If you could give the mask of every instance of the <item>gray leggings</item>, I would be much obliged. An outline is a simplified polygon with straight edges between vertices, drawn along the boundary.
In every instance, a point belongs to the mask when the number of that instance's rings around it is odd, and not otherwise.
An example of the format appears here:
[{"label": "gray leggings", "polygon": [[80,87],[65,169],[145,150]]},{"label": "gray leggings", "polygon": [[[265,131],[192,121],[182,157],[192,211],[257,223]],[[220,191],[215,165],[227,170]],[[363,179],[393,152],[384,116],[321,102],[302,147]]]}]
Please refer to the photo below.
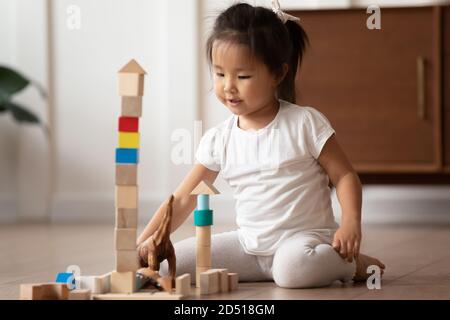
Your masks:
[{"label": "gray leggings", "polygon": [[[327,286],[337,280],[345,282],[351,280],[355,272],[356,267],[355,260],[351,263],[344,261],[330,244],[333,235],[328,232],[314,231],[307,231],[299,232],[283,242],[273,255],[267,256],[260,256],[245,253],[238,239],[238,231],[231,231],[212,235],[211,240],[212,268],[226,268],[230,272],[239,273],[239,282],[274,281],[279,287],[292,288],[306,288]],[[196,256],[196,237],[191,237],[174,244],[177,260],[177,276],[190,272],[192,281],[195,282]],[[161,265],[160,273],[163,275],[167,274],[167,264],[165,260]]]}]

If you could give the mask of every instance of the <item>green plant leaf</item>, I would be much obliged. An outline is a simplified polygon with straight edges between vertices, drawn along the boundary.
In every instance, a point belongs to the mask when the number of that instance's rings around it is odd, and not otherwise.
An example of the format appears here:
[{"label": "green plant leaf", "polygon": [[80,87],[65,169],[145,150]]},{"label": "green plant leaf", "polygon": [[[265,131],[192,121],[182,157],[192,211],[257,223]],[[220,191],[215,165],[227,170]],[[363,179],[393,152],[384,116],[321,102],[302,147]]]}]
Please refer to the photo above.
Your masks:
[{"label": "green plant leaf", "polygon": [[10,96],[22,90],[27,87],[30,81],[17,72],[9,68],[0,65],[0,104],[3,104],[9,100]]},{"label": "green plant leaf", "polygon": [[5,104],[6,108],[10,110],[14,118],[19,122],[36,123],[40,123],[40,121],[38,117],[34,114],[16,103],[9,102]]}]

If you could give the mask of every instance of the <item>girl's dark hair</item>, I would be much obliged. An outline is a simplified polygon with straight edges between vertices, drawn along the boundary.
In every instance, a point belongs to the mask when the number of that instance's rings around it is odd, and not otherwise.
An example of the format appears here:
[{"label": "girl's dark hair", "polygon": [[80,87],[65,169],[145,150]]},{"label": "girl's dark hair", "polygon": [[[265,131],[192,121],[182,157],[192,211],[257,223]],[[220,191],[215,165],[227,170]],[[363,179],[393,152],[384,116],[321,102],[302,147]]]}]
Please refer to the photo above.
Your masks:
[{"label": "girl's dark hair", "polygon": [[274,12],[269,9],[262,7],[255,7],[245,3],[239,3],[230,7],[221,13],[216,20],[212,32],[207,40],[206,47],[207,59],[211,67],[212,61],[212,49],[214,41],[219,40],[223,40],[238,44],[243,44],[248,46],[252,54],[263,62],[274,75],[281,76],[283,69],[283,62],[288,64],[289,70],[277,89],[277,97],[295,104],[295,77],[298,65],[302,60],[306,45],[309,44],[308,38],[304,30],[298,23],[289,20],[284,24]]}]

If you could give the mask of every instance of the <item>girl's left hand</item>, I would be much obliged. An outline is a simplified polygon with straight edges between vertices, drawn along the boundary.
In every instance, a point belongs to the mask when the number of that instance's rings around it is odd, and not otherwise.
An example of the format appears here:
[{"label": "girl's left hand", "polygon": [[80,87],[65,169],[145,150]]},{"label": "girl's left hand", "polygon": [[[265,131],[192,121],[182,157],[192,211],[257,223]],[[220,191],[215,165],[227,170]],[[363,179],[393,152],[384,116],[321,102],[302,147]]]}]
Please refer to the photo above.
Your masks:
[{"label": "girl's left hand", "polygon": [[359,253],[360,245],[362,236],[361,233],[361,227],[360,222],[354,221],[343,223],[341,227],[335,233],[332,245],[334,249],[338,252],[343,259],[347,259],[348,262],[352,262],[353,258],[357,258]]}]

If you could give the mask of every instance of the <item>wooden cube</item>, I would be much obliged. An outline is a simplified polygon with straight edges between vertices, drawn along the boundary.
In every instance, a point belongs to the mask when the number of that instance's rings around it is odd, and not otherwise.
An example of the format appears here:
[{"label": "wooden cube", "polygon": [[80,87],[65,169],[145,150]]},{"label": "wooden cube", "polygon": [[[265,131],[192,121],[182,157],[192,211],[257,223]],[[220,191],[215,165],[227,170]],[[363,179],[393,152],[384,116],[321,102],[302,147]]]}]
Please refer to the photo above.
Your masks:
[{"label": "wooden cube", "polygon": [[119,132],[118,138],[118,142],[119,148],[134,149],[139,149],[140,147],[140,134],[137,132]]},{"label": "wooden cube", "polygon": [[121,272],[113,271],[111,274],[111,292],[114,293],[131,293],[135,291],[136,283],[136,273],[132,271],[130,272]]},{"label": "wooden cube", "polygon": [[211,269],[207,271],[200,274],[200,294],[208,294],[217,293],[219,290],[219,272],[215,269]]},{"label": "wooden cube", "polygon": [[125,228],[121,228],[119,229],[115,229],[115,249],[118,250],[136,250],[137,229],[133,228],[123,229]]},{"label": "wooden cube", "polygon": [[116,223],[115,227],[118,229],[124,228],[125,229],[132,228],[137,229],[138,213],[137,209],[129,209],[119,208],[121,209],[116,209]]},{"label": "wooden cube", "polygon": [[20,300],[67,300],[69,295],[69,290],[66,284],[58,283],[41,283],[37,284],[21,284]]},{"label": "wooden cube", "polygon": [[237,289],[238,287],[238,274],[236,273],[228,273],[228,281],[229,291],[232,291]]},{"label": "wooden cube", "polygon": [[123,208],[126,209],[136,209],[138,206],[138,190],[137,186],[116,186],[116,208],[119,209]]},{"label": "wooden cube", "polygon": [[121,251],[116,251],[116,271],[118,272],[137,271],[139,268],[139,260],[137,250],[119,250]]},{"label": "wooden cube", "polygon": [[144,88],[144,75],[136,73],[119,73],[119,96],[143,96]]},{"label": "wooden cube", "polygon": [[120,116],[118,122],[118,131],[121,132],[139,132],[139,118],[137,117],[130,117]]},{"label": "wooden cube", "polygon": [[227,292],[229,291],[229,287],[228,270],[226,269],[216,269],[219,273],[219,291],[222,293]]},{"label": "wooden cube", "polygon": [[133,164],[116,164],[116,185],[125,185],[136,186],[137,184],[137,165]]},{"label": "wooden cube", "polygon": [[40,284],[21,284],[20,287],[20,300],[42,300],[42,288]]},{"label": "wooden cube", "polygon": [[98,276],[80,276],[80,279],[81,289],[86,289],[90,290],[92,294],[101,294],[110,292],[110,282],[111,272]]},{"label": "wooden cube", "polygon": [[69,292],[69,295],[68,300],[91,300],[91,290],[87,289],[77,289]]},{"label": "wooden cube", "polygon": [[208,271],[210,268],[211,270],[211,266],[207,266],[203,267],[196,266],[196,279],[195,284],[198,289],[200,286],[200,277],[201,273]]},{"label": "wooden cube", "polygon": [[191,275],[188,273],[186,273],[176,278],[176,285],[175,283],[176,289],[176,294],[180,294],[184,296],[188,296],[190,295],[191,285]]},{"label": "wooden cube", "polygon": [[138,149],[117,148],[116,149],[116,153],[115,158],[116,164],[138,164],[139,162],[139,149]]},{"label": "wooden cube", "polygon": [[206,226],[198,227],[197,225],[196,229],[196,233],[197,245],[206,246],[210,246],[211,244],[211,227]]},{"label": "wooden cube", "polygon": [[122,96],[121,114],[122,116],[133,117],[141,117],[142,115],[142,97],[130,97],[124,96],[123,98]]},{"label": "wooden cube", "polygon": [[209,246],[201,246],[197,245],[196,250],[196,266],[199,267],[210,267],[212,264],[211,251],[211,247]]}]

